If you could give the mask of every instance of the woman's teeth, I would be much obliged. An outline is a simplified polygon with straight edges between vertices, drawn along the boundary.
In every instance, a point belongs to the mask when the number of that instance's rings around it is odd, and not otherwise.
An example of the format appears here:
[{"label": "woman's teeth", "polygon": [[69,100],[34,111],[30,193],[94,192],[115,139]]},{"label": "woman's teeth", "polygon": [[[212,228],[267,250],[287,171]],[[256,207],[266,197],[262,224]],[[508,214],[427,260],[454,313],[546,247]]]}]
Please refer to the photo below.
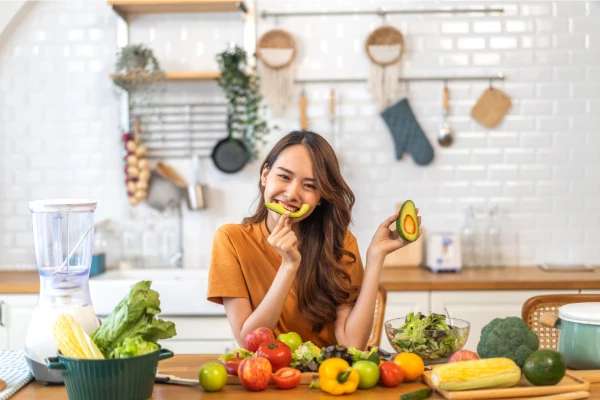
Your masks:
[{"label": "woman's teeth", "polygon": [[279,201],[276,201],[280,204],[287,210],[293,212],[295,212],[299,210],[299,208],[287,205]]}]

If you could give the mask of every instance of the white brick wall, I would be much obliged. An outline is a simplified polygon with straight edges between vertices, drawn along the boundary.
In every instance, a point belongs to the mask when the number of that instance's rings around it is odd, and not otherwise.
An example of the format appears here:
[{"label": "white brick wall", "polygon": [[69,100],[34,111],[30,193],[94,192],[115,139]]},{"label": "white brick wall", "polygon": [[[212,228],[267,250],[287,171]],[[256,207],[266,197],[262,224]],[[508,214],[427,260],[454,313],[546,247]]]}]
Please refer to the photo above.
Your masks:
[{"label": "white brick wall", "polygon": [[[432,230],[459,230],[464,208],[472,203],[482,214],[490,205],[499,204],[503,214],[504,244],[508,261],[521,264],[565,260],[600,263],[600,137],[598,133],[600,104],[600,6],[590,1],[502,1],[503,15],[390,15],[387,21],[404,32],[408,50],[402,63],[404,75],[506,74],[507,80],[497,85],[512,97],[513,107],[498,128],[489,131],[469,117],[471,107],[488,84],[484,82],[450,82],[451,114],[449,121],[457,137],[452,147],[440,148],[435,141],[441,120],[441,83],[411,82],[407,87],[412,108],[435,149],[435,161],[427,167],[416,167],[408,153],[397,162],[392,151],[392,138],[374,106],[365,84],[335,85],[339,98],[338,140],[343,171],[357,197],[353,227],[363,253],[377,224],[392,212],[396,203],[410,197],[419,205],[425,228]],[[128,211],[123,185],[120,134],[117,130],[117,107],[108,75],[113,69],[116,38],[116,17],[104,1],[47,1],[38,3],[0,49],[0,267],[32,267],[33,258],[28,200],[53,196],[90,196],[99,200],[98,219],[124,217]],[[279,24],[258,18],[258,35],[279,25],[294,34],[298,43],[298,78],[366,77],[369,65],[362,46],[366,37],[382,21],[376,16],[280,18]],[[130,41],[151,44],[166,70],[216,70],[214,55],[230,41],[243,42],[241,19],[235,14],[171,15],[142,15],[132,19]],[[218,172],[209,160],[204,160],[202,178],[209,187],[209,210],[185,214],[186,267],[207,267],[213,231],[221,224],[240,221],[254,205],[259,163],[251,163],[241,173],[230,176]],[[258,0],[258,9],[282,10],[359,8],[465,6],[464,2],[390,1],[292,1]],[[331,139],[327,108],[328,84],[306,85],[311,128]],[[218,99],[221,93],[214,83],[169,86],[166,99]],[[271,144],[285,132],[298,127],[298,113],[294,106],[285,118],[275,121],[282,129],[271,136]],[[189,160],[172,160],[172,164],[189,179],[191,175]]]}]

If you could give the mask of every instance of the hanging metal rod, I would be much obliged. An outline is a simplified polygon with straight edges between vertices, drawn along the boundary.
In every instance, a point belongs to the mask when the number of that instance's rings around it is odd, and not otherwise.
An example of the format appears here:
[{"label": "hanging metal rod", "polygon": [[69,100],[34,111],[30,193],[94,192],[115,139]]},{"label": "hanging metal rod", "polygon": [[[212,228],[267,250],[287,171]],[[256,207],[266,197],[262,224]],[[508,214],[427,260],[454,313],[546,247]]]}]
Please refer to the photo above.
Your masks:
[{"label": "hanging metal rod", "polygon": [[338,11],[309,11],[287,12],[273,12],[263,11],[260,16],[264,19],[270,17],[296,17],[319,16],[343,16],[366,15],[378,15],[382,17],[393,14],[444,14],[467,13],[503,13],[505,8],[492,8],[488,7],[472,8],[451,8],[447,9],[443,8],[435,9],[416,9],[390,10],[382,7],[378,10],[346,11],[342,10]]},{"label": "hanging metal rod", "polygon": [[[399,81],[403,82],[416,81],[490,81],[499,80],[501,81],[505,79],[504,75],[501,73],[496,75],[472,76],[441,76],[419,77],[400,77]],[[332,78],[330,79],[323,78],[319,79],[299,79],[294,82],[298,84],[313,83],[362,83],[367,82],[367,78]]]}]

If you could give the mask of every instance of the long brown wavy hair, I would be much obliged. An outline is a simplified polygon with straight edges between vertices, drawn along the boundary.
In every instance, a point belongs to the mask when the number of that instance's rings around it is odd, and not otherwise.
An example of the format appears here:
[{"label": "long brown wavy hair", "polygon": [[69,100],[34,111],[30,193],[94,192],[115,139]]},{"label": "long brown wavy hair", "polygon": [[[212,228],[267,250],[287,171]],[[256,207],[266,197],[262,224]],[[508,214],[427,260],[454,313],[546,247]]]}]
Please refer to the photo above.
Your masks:
[{"label": "long brown wavy hair", "polygon": [[[351,221],[351,211],[355,201],[355,196],[343,178],[341,173],[336,155],[327,141],[317,133],[306,131],[292,131],[278,141],[262,163],[263,168],[271,169],[281,152],[292,146],[301,145],[306,148],[312,159],[316,184],[321,193],[321,204],[315,208],[311,215],[299,223],[298,234],[298,249],[302,256],[296,280],[299,310],[304,317],[313,323],[312,330],[316,333],[320,332],[325,324],[336,320],[336,307],[349,299],[350,295],[357,291],[358,287],[351,285],[350,277],[340,264],[343,255],[348,255],[354,263],[357,256],[344,248],[344,239]],[[259,202],[254,215],[243,219],[243,224],[261,223],[266,220],[268,212],[264,204],[264,189],[259,179]]]}]

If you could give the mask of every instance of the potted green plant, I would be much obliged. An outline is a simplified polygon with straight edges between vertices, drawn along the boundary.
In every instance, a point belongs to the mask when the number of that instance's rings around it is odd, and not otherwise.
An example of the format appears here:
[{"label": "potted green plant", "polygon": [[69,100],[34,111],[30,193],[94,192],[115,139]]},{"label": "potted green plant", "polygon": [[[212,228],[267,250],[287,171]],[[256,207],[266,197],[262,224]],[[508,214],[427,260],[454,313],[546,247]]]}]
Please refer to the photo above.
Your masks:
[{"label": "potted green plant", "polygon": [[246,52],[243,48],[232,44],[229,49],[216,55],[221,75],[217,80],[218,84],[224,92],[229,104],[229,115],[227,127],[232,136],[240,138],[246,145],[252,159],[257,159],[260,144],[265,142],[265,138],[270,132],[270,128],[260,112],[267,107],[263,103],[263,97],[260,92],[259,83],[260,79],[256,74],[255,67],[249,71]]},{"label": "potted green plant", "polygon": [[116,69],[114,79],[115,84],[121,87],[130,93],[164,79],[164,71],[161,70],[160,65],[152,50],[141,44],[131,44],[123,47],[118,51],[117,56]]}]

